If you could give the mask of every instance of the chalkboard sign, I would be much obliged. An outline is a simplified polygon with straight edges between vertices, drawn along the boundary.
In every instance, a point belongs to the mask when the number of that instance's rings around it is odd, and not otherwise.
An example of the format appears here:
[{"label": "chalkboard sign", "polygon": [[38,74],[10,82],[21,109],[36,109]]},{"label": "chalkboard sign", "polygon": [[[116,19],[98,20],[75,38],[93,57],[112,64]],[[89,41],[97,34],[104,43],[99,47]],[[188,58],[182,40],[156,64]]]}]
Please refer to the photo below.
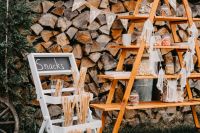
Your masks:
[{"label": "chalkboard sign", "polygon": [[38,71],[50,71],[65,70],[69,70],[71,66],[70,65],[69,57],[35,57],[35,61],[37,68]]}]

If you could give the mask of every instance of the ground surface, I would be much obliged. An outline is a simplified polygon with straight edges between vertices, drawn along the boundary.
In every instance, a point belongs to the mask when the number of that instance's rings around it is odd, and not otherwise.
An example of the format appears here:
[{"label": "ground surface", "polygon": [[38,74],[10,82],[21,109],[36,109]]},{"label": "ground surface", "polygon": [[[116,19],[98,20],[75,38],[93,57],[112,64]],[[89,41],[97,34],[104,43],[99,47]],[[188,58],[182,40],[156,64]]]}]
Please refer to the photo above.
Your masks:
[{"label": "ground surface", "polygon": [[[133,128],[133,127],[126,126],[121,129],[120,129],[119,133],[200,133],[200,131],[196,130],[194,127],[190,126],[189,126],[183,125],[185,126],[178,126],[171,128],[158,128],[160,127],[156,128],[144,127],[142,126]],[[107,127],[104,131],[104,133],[111,133],[112,131],[112,127],[110,126],[111,127]]]}]

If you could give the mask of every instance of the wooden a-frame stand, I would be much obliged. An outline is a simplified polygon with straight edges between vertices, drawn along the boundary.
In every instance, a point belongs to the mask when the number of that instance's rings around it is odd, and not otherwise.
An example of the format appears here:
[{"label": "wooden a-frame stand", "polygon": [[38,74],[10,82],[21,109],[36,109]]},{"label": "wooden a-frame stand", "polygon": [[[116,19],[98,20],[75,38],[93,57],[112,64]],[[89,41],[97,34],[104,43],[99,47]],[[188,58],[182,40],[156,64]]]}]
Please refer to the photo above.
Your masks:
[{"label": "wooden a-frame stand", "polygon": [[[105,124],[105,119],[107,111],[112,111],[116,110],[120,112],[119,113],[113,129],[113,133],[118,133],[119,128],[121,123],[126,109],[128,110],[135,109],[159,108],[165,107],[188,106],[192,107],[191,108],[196,128],[200,128],[200,124],[196,112],[195,105],[200,105],[200,99],[194,99],[190,87],[188,80],[187,81],[186,89],[188,97],[188,100],[183,102],[177,103],[152,102],[140,102],[139,105],[133,106],[128,106],[128,101],[131,90],[134,84],[134,79],[151,79],[158,78],[155,76],[137,76],[137,72],[146,46],[146,42],[142,39],[140,46],[133,45],[131,46],[116,46],[112,48],[121,48],[122,50],[117,67],[116,69],[116,74],[112,73],[112,74],[99,75],[98,77],[112,80],[112,82],[106,103],[104,104],[92,104],[90,106],[103,111],[102,118],[102,128]],[[172,17],[156,16],[156,11],[160,0],[154,0],[152,8],[150,12],[149,16],[139,16],[138,13],[139,7],[142,1],[143,0],[137,0],[137,2],[134,13],[133,15],[125,16],[121,16],[117,18],[122,19],[130,19],[132,22],[129,28],[128,33],[133,33],[134,29],[134,24],[143,22],[148,19],[152,22],[159,21],[168,21],[170,25],[175,43],[180,43],[180,39],[177,34],[176,31],[177,24],[184,23],[188,23],[191,28],[194,21],[200,21],[200,19],[196,18],[192,18],[191,11],[187,0],[182,0],[186,13],[187,17]],[[135,51],[137,50],[136,60],[134,61],[132,69],[130,73],[123,73],[119,75],[117,73],[123,70],[123,66],[127,51]],[[123,98],[121,103],[112,103],[113,98],[118,80],[124,80],[128,82],[125,91]],[[183,55],[184,51],[188,50],[189,47],[183,47],[176,45],[174,46],[154,46],[154,48],[161,49],[175,49],[178,55],[180,66],[183,67]],[[198,60],[198,67],[200,67],[200,53],[199,46],[197,43],[197,38],[195,38],[196,43],[195,48]],[[174,79],[180,78],[182,76],[179,74],[175,74],[173,75],[165,75],[165,78]],[[192,73],[188,78],[200,79],[200,73]],[[165,0],[165,3],[169,6],[168,0]],[[101,129],[101,133],[102,131],[104,129]]]}]

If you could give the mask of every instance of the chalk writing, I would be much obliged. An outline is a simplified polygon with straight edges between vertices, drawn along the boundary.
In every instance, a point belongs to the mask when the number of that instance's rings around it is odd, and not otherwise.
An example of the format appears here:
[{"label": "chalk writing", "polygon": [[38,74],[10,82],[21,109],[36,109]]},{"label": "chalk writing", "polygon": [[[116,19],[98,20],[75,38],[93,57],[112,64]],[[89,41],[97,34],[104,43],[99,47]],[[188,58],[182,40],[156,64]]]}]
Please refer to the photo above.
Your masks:
[{"label": "chalk writing", "polygon": [[38,57],[36,58],[35,59],[35,60],[38,71],[48,71],[63,70],[69,70],[70,66],[69,67],[70,62],[69,64],[69,59],[66,57]]}]

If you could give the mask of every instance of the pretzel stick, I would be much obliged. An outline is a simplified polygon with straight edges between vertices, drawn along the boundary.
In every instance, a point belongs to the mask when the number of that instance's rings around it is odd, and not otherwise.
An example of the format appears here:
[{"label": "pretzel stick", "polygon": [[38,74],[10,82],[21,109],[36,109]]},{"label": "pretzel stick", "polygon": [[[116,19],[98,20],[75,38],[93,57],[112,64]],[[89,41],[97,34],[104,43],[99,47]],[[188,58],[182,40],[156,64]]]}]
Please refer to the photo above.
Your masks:
[{"label": "pretzel stick", "polygon": [[65,114],[66,110],[66,97],[62,98],[62,103],[64,116],[64,127],[66,124],[66,112]]},{"label": "pretzel stick", "polygon": [[100,133],[100,128],[97,128],[97,133]]},{"label": "pretzel stick", "polygon": [[70,110],[69,115],[69,124],[72,125],[73,121],[73,110],[72,105],[73,103],[70,99],[69,106]]},{"label": "pretzel stick", "polygon": [[79,96],[81,96],[80,107],[79,105],[80,109],[80,123],[82,123],[83,119],[83,113],[85,112],[82,111],[83,107],[82,109],[83,104],[83,100],[84,100],[82,95]]},{"label": "pretzel stick", "polygon": [[91,128],[87,128],[87,132],[86,130],[87,133],[92,133],[92,132]]},{"label": "pretzel stick", "polygon": [[84,92],[84,83],[87,71],[87,68],[86,67],[82,67],[80,71],[80,76],[79,80],[75,86],[77,89],[77,94],[80,94]]},{"label": "pretzel stick", "polygon": [[76,104],[76,108],[78,120],[78,123],[80,123],[80,113],[79,102],[78,104],[79,101],[77,99]]},{"label": "pretzel stick", "polygon": [[72,106],[73,111],[76,104],[77,98],[78,97],[74,96],[73,104],[72,105]]},{"label": "pretzel stick", "polygon": [[62,83],[60,79],[58,79],[56,84],[54,96],[56,96],[56,97],[60,95],[62,87]]},{"label": "pretzel stick", "polygon": [[73,113],[72,106],[72,102],[66,97],[64,97],[63,100],[63,105],[64,119],[64,126],[67,126],[72,125],[73,119],[72,117]]}]

